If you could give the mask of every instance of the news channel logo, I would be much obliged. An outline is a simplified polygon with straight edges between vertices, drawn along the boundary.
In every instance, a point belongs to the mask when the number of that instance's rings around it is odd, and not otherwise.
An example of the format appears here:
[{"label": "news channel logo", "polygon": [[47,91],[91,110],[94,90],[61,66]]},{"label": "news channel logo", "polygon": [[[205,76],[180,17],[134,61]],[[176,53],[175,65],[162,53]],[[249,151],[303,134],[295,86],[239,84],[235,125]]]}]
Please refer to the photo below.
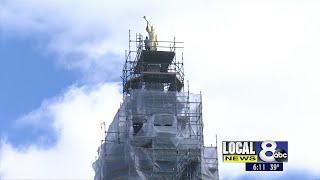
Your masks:
[{"label": "news channel logo", "polygon": [[223,162],[238,162],[245,163],[249,162],[272,163],[279,163],[288,162],[288,141],[277,141],[268,140],[264,141],[223,141],[222,144]]}]

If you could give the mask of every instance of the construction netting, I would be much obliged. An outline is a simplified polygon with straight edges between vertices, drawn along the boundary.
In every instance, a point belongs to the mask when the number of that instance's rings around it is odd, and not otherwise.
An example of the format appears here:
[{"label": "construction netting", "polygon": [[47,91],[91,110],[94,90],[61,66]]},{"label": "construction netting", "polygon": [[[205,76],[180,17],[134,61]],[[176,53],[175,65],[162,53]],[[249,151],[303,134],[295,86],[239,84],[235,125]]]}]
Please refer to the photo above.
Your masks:
[{"label": "construction netting", "polygon": [[168,91],[153,91],[140,89],[138,90],[130,90],[130,95],[126,96],[122,104],[109,127],[103,144],[99,147],[98,151],[99,157],[93,165],[95,173],[95,180],[124,179],[136,180],[147,179],[218,179],[218,166],[217,151],[216,147],[204,147],[203,142],[203,131],[201,95],[193,94],[182,92],[180,93]]}]

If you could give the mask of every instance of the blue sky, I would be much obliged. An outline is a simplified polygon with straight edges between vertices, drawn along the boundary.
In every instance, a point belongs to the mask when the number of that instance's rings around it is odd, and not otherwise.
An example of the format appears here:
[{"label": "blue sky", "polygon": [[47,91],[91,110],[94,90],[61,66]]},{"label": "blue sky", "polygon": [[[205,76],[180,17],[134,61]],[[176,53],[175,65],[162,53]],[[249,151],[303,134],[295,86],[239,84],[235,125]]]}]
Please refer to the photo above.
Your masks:
[{"label": "blue sky", "polygon": [[314,179],[320,177],[319,158],[307,159],[305,155],[311,149],[301,145],[309,144],[314,148],[320,148],[315,135],[318,130],[320,91],[319,76],[320,23],[319,2],[297,0],[293,1],[283,0],[272,2],[252,0],[244,1],[206,1],[199,3],[191,1],[163,2],[123,2],[96,0],[91,1],[83,0],[50,1],[30,0],[3,0],[0,4],[0,79],[1,83],[0,102],[0,178],[29,179],[53,178],[58,179],[90,179],[94,176],[91,165],[95,159],[97,147],[100,145],[103,134],[100,129],[101,122],[110,123],[122,99],[121,70],[124,59],[124,52],[128,47],[128,28],[134,33],[145,33],[144,14],[154,24],[160,40],[171,40],[175,35],[178,41],[184,41],[184,57],[186,78],[190,83],[190,91],[196,93],[202,91],[203,99],[203,107],[205,144],[209,145],[215,142],[213,132],[218,134],[218,142],[230,140],[261,140],[289,141],[289,162],[284,166],[286,171],[279,173],[245,173],[243,164],[232,164],[220,162],[220,176],[226,179],[302,179]]},{"label": "blue sky", "polygon": [[47,131],[36,131],[27,126],[19,127],[16,125],[15,120],[41,105],[43,99],[49,98],[62,92],[64,88],[76,81],[76,75],[74,72],[68,71],[58,68],[54,62],[56,56],[43,53],[43,49],[36,47],[41,45],[41,42],[35,38],[23,38],[5,37],[2,33],[0,50],[1,58],[0,65],[1,69],[0,74],[1,85],[0,102],[0,111],[1,123],[0,132],[5,133],[9,141],[13,143],[14,146],[25,145],[35,141],[40,134],[47,134],[52,137],[53,135],[49,128]]}]

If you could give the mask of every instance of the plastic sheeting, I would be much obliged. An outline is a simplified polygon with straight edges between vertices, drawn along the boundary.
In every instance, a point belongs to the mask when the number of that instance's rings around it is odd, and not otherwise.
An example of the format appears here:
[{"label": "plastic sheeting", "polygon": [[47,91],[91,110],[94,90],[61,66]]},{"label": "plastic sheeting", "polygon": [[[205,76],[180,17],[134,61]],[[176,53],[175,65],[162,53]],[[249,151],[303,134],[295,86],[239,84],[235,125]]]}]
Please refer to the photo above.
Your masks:
[{"label": "plastic sheeting", "polygon": [[218,179],[218,168],[217,151],[216,147],[203,147],[203,134],[202,111],[201,95],[173,92],[142,90],[131,90],[130,96],[126,96],[124,101],[110,125],[105,138],[105,142],[99,147],[98,152],[99,156],[93,165],[95,173],[95,180],[124,179],[132,180],[151,179]]}]

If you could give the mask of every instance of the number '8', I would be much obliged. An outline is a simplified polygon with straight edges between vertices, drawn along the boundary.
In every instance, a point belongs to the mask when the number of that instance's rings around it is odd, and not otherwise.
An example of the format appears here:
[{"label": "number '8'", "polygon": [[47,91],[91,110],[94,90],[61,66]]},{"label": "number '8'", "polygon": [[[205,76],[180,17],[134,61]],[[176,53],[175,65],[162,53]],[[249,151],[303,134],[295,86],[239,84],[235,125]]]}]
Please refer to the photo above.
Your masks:
[{"label": "number '8'", "polygon": [[[275,152],[277,145],[274,141],[269,140],[265,140],[267,141],[262,142],[261,147],[262,149],[259,154],[260,159],[266,162],[270,162],[275,161],[275,157],[274,159],[273,154]],[[267,152],[272,152],[272,155],[271,156],[267,156],[266,153]],[[269,147],[266,145],[268,144],[272,145]]]}]

